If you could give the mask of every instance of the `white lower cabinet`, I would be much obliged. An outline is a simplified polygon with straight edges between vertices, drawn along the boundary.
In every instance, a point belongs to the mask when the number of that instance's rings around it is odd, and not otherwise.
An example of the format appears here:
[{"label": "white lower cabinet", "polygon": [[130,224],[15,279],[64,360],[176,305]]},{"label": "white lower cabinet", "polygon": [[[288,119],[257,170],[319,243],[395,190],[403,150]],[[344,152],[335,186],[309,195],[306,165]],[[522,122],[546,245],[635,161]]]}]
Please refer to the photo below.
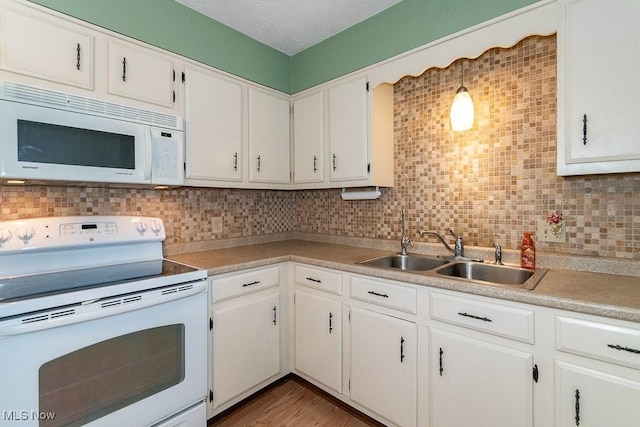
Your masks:
[{"label": "white lower cabinet", "polygon": [[216,415],[288,372],[297,373],[335,397],[390,426],[414,427],[508,427],[635,426],[640,418],[640,329],[636,323],[592,316],[344,272],[293,262],[288,280],[282,274],[290,269],[282,264],[211,277],[210,393],[208,416]]},{"label": "white lower cabinet", "polygon": [[213,303],[210,320],[210,390],[208,398],[209,408],[209,417],[242,399],[261,386],[277,378],[281,371],[281,325],[283,318],[280,309],[282,295],[279,288],[279,266],[274,266],[210,279],[211,293]]},{"label": "white lower cabinet", "polygon": [[340,394],[342,387],[342,301],[297,289],[295,293],[294,301],[295,309],[295,369]]},{"label": "white lower cabinet", "polygon": [[556,385],[555,404],[556,425],[564,427],[569,426],[623,426],[638,425],[640,418],[640,328],[634,323],[566,313],[560,313],[556,318],[556,330],[555,381]]},{"label": "white lower cabinet", "polygon": [[241,298],[243,299],[236,304],[213,311],[213,407],[217,407],[262,382],[280,373],[280,331],[278,323],[279,299],[280,293]]},{"label": "white lower cabinet", "polygon": [[485,427],[506,426],[533,426],[533,356],[529,353],[486,342],[473,338],[432,328],[431,333],[430,373],[431,383],[431,426],[436,427],[465,426]]},{"label": "white lower cabinet", "polygon": [[350,399],[400,426],[415,426],[417,415],[417,328],[416,323],[352,306],[350,313]]},{"label": "white lower cabinet", "polygon": [[640,381],[633,380],[609,373],[605,370],[592,369],[577,365],[557,361],[556,368],[556,425],[561,427],[578,426],[585,427],[618,426],[625,426],[638,425],[640,418]]}]

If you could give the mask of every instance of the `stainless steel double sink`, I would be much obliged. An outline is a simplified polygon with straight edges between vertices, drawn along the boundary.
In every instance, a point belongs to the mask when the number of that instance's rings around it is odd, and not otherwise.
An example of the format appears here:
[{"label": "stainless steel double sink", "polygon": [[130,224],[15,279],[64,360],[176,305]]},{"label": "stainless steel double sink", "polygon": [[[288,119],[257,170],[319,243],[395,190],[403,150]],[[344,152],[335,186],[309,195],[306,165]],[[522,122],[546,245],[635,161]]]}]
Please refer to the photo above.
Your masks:
[{"label": "stainless steel double sink", "polygon": [[512,266],[490,264],[481,262],[464,260],[449,260],[439,257],[414,254],[393,254],[359,262],[358,264],[374,267],[423,274],[433,274],[448,277],[467,280],[477,283],[509,287],[527,290],[533,290],[547,271],[547,269],[530,270]]}]

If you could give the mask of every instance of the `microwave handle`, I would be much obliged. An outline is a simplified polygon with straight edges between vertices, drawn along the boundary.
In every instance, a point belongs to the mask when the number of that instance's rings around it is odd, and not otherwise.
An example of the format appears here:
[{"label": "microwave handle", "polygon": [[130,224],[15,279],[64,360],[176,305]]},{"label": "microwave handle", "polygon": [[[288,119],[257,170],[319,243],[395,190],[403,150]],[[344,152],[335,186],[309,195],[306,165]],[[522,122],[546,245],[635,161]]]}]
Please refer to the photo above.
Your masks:
[{"label": "microwave handle", "polygon": [[148,181],[151,179],[152,161],[152,155],[153,157],[152,148],[152,144],[151,127],[145,127],[144,132],[145,140],[144,145],[145,143],[145,157],[144,176],[144,180]]}]

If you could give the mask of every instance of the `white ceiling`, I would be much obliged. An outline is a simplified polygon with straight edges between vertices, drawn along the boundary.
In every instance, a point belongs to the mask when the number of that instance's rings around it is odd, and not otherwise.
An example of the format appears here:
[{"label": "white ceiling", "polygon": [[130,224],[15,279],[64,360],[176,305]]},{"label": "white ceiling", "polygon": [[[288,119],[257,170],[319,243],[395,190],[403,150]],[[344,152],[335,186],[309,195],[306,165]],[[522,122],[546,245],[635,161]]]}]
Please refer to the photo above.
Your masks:
[{"label": "white ceiling", "polygon": [[332,36],[400,2],[402,0],[176,0],[176,1],[271,47],[291,56]]}]

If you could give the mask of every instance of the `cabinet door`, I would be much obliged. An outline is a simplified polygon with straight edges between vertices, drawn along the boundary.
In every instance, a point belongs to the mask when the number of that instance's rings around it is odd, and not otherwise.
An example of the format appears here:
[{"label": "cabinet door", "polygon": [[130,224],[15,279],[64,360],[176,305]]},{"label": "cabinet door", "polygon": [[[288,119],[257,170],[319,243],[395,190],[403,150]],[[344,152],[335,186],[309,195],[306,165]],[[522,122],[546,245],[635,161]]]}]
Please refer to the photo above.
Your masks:
[{"label": "cabinet door", "polygon": [[188,66],[185,69],[186,157],[186,178],[228,181],[242,181],[242,103],[243,89],[241,84],[201,68]]},{"label": "cabinet door", "polygon": [[296,369],[339,393],[341,392],[342,374],[342,305],[340,301],[315,295],[308,292],[296,290],[295,295],[295,365]]},{"label": "cabinet door", "polygon": [[294,160],[294,182],[302,183],[323,182],[324,176],[324,91],[319,91],[293,100],[293,132]]},{"label": "cabinet door", "polygon": [[290,183],[290,107],[289,98],[249,88],[249,176],[251,182],[284,183]]},{"label": "cabinet door", "polygon": [[363,76],[342,82],[328,88],[329,118],[329,140],[331,156],[330,179],[336,181],[363,180],[368,178],[368,164],[367,99],[366,80]]},{"label": "cabinet door", "polygon": [[532,355],[527,353],[438,330],[431,329],[431,364],[430,368],[431,380],[431,414],[433,427],[468,426],[490,427],[501,426],[531,426],[533,422],[533,402]]},{"label": "cabinet door", "polygon": [[214,308],[213,319],[213,390],[214,408],[224,403],[266,380],[280,373],[280,329],[278,316],[279,310],[279,293],[263,296],[249,296],[238,298],[238,302],[219,309]]},{"label": "cabinet door", "polygon": [[[640,171],[640,139],[636,127],[637,100],[640,96],[640,86],[634,83],[640,73],[640,56],[637,44],[640,34],[636,19],[640,14],[640,2],[624,0],[565,0],[557,6],[565,16],[560,18],[558,38],[559,48],[558,62],[559,80],[559,120],[566,114],[565,122],[560,124],[560,130],[564,125],[564,134],[559,134],[558,159],[558,170],[561,175],[635,171]],[[567,103],[562,112],[562,98]]]},{"label": "cabinet door", "polygon": [[2,18],[1,32],[2,44],[0,55],[0,67],[5,70],[82,88],[93,89],[94,85],[94,38],[88,31],[64,21],[48,17],[44,20],[10,9],[5,9]]},{"label": "cabinet door", "polygon": [[417,345],[417,328],[415,323],[389,316],[353,307],[350,314],[350,352],[351,356],[350,371],[350,396],[352,400],[366,407],[400,426],[415,426],[417,415]]},{"label": "cabinet door", "polygon": [[564,427],[574,426],[587,427],[616,426],[626,426],[637,425],[640,418],[640,382],[561,362],[556,363],[556,425]]},{"label": "cabinet door", "polygon": [[118,40],[109,40],[108,47],[108,93],[170,108],[174,107],[174,93],[173,86],[175,66],[173,60],[169,57],[145,48]]}]

